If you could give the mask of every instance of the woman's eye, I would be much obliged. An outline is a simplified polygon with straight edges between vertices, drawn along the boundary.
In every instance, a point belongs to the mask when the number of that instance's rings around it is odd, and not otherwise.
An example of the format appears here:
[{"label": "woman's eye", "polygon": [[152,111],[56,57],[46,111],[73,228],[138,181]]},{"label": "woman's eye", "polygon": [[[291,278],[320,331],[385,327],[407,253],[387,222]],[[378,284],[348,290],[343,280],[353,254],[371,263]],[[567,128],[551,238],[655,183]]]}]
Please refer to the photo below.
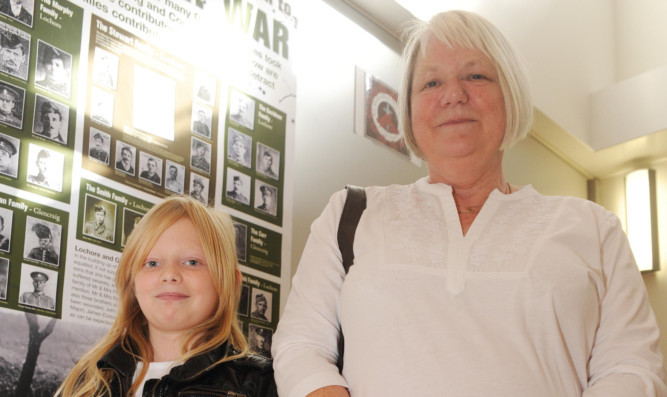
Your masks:
[{"label": "woman's eye", "polygon": [[471,74],[469,77],[470,80],[479,80],[486,79],[486,77],[484,75],[480,74]]},{"label": "woman's eye", "polygon": [[145,262],[144,266],[150,268],[158,266],[160,264],[156,261],[148,261],[146,262]]},{"label": "woman's eye", "polygon": [[430,81],[425,84],[425,88],[431,88],[437,86],[437,82],[435,81]]}]

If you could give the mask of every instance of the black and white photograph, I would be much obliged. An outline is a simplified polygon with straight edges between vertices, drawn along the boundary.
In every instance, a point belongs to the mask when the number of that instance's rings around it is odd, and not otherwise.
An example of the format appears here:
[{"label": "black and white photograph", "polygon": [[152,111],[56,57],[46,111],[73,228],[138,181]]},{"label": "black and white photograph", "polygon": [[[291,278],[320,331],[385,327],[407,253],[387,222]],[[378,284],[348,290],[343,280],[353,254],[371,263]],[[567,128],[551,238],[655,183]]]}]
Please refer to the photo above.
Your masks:
[{"label": "black and white photograph", "polygon": [[116,90],[117,84],[119,60],[119,56],[97,46],[94,51],[93,72],[93,82],[100,85],[113,90]]},{"label": "black and white photograph", "polygon": [[216,93],[216,79],[212,76],[198,70],[196,70],[194,74],[193,93],[193,98],[198,101],[202,102],[212,107],[215,103]]},{"label": "black and white photograph", "polygon": [[139,175],[140,179],[147,181],[156,185],[161,186],[162,184],[162,170],[163,160],[148,153],[144,152],[140,152],[140,156],[139,161],[141,171]]},{"label": "black and white photograph", "polygon": [[9,209],[4,208],[0,208],[0,251],[7,253],[9,253],[11,248],[12,231],[13,215],[13,211]]},{"label": "black and white photograph", "polygon": [[252,287],[251,313],[251,317],[260,320],[271,322],[272,315],[271,311],[272,305],[272,300],[273,296],[271,292],[268,292],[258,288]]},{"label": "black and white photograph", "polygon": [[0,122],[16,129],[22,129],[25,101],[25,90],[19,87],[0,80]]},{"label": "black and white photograph", "polygon": [[0,0],[0,13],[30,27],[33,27],[34,4],[34,0]]},{"label": "black and white photograph", "polygon": [[104,132],[90,126],[89,135],[89,146],[88,155],[90,159],[103,164],[109,165],[111,142],[111,136]]},{"label": "black and white photograph", "polygon": [[52,311],[56,310],[56,302],[58,278],[58,273],[53,270],[23,263],[21,267],[19,294],[18,302],[22,305],[30,306]]},{"label": "black and white photograph", "polygon": [[87,193],[85,196],[83,225],[82,233],[87,236],[110,243],[115,243],[115,238],[116,212],[117,211],[116,204],[113,202]]},{"label": "black and white photograph", "polygon": [[38,94],[35,94],[35,103],[33,125],[33,133],[41,137],[54,141],[63,145],[68,144],[69,106]]},{"label": "black and white photograph", "polygon": [[58,266],[60,257],[61,247],[62,226],[58,224],[28,216],[26,217],[26,223],[23,258]]},{"label": "black and white photograph", "polygon": [[249,312],[249,303],[250,287],[246,285],[242,285],[239,303],[238,312],[240,315],[244,316],[248,316]]},{"label": "black and white photograph", "polygon": [[271,353],[272,337],[273,331],[269,328],[259,326],[255,324],[249,324],[249,330],[248,337],[249,349],[254,352],[263,356],[267,357],[271,357]]},{"label": "black and white photograph", "polygon": [[71,85],[72,55],[50,44],[38,39],[37,48],[37,57],[35,73],[35,85],[46,90],[62,96],[66,98],[70,98]]},{"label": "black and white photograph", "polygon": [[116,141],[115,160],[115,169],[124,173],[134,176],[135,174],[136,148],[133,146],[121,141]]},{"label": "black and white photograph", "polygon": [[23,31],[17,29],[7,24],[0,22],[0,71],[25,81],[27,81],[28,75],[30,52],[30,45],[31,35]]},{"label": "black and white photograph", "polygon": [[270,147],[258,142],[257,144],[256,163],[256,168],[257,172],[270,178],[275,180],[279,180],[280,156],[280,152]]},{"label": "black and white photograph", "polygon": [[209,183],[209,179],[200,175],[191,172],[190,176],[190,180],[189,195],[194,198],[205,204],[208,204]]},{"label": "black and white photograph", "polygon": [[252,138],[249,136],[231,127],[228,129],[227,142],[228,147],[227,154],[228,159],[250,169],[251,161],[251,156]]},{"label": "black and white photograph", "polygon": [[278,189],[275,187],[265,183],[259,180],[256,180],[255,187],[255,198],[254,207],[258,210],[273,216],[277,215],[277,197]]},{"label": "black and white photograph", "polygon": [[92,87],[91,94],[90,116],[92,120],[109,127],[112,127],[114,106],[114,95],[97,87]]},{"label": "black and white photograph", "polygon": [[178,194],[183,194],[184,190],[185,176],[185,168],[184,166],[166,159],[165,176],[165,187],[166,189]]},{"label": "black and white photograph", "polygon": [[142,218],[143,214],[137,212],[127,208],[123,208],[123,220],[122,222],[123,226],[121,240],[121,245],[124,246],[126,245],[127,239],[137,224]]},{"label": "black and white photograph", "polygon": [[237,222],[233,222],[235,230],[236,252],[238,261],[246,264],[247,244],[247,227],[245,224]]},{"label": "black and white photograph", "polygon": [[191,158],[190,165],[194,168],[205,173],[210,174],[211,170],[211,144],[196,138],[192,137],[191,140]]},{"label": "black and white photograph", "polygon": [[245,205],[249,205],[251,177],[231,168],[227,168],[227,178],[226,183],[225,196],[230,199]]},{"label": "black and white photograph", "polygon": [[0,300],[7,300],[8,281],[9,277],[9,259],[5,258],[0,258]]},{"label": "black and white photograph", "polygon": [[0,133],[0,174],[14,178],[17,178],[19,162],[20,139]]},{"label": "black and white photograph", "polygon": [[254,130],[255,114],[255,109],[256,105],[253,99],[236,90],[232,90],[230,94],[229,108],[230,115],[230,119],[236,123],[250,130]]},{"label": "black and white photograph", "polygon": [[29,143],[27,182],[42,187],[59,192],[61,192],[62,188],[64,165],[64,154],[32,143]]},{"label": "black and white photograph", "polygon": [[209,139],[211,138],[212,118],[212,110],[205,106],[195,103],[194,102],[192,109],[191,126],[191,130],[195,133]]}]

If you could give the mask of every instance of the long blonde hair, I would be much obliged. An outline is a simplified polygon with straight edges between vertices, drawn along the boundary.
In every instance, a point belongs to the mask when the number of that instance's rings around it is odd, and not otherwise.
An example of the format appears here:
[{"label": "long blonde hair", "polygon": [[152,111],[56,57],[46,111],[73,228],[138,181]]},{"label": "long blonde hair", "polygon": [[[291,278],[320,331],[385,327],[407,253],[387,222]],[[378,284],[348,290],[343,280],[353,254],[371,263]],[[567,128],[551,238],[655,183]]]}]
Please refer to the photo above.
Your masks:
[{"label": "long blonde hair", "polygon": [[128,391],[128,395],[133,395],[139,383],[146,373],[153,354],[149,338],[146,319],[141,311],[134,292],[134,279],[144,260],[162,233],[179,219],[186,218],[193,223],[200,239],[219,300],[216,310],[208,320],[187,331],[182,347],[181,361],[214,349],[228,341],[241,353],[225,357],[218,362],[229,361],[246,355],[249,347],[237,321],[237,309],[240,297],[240,279],[238,271],[235,242],[235,230],[229,215],[212,209],[187,196],[172,196],[154,206],[141,220],[130,235],[118,266],[115,281],[118,297],[118,309],[116,318],[107,335],[78,361],[57,392],[56,396],[88,396],[109,393],[109,376],[97,368],[97,363],[114,345],[119,345],[143,364],[141,371]]}]

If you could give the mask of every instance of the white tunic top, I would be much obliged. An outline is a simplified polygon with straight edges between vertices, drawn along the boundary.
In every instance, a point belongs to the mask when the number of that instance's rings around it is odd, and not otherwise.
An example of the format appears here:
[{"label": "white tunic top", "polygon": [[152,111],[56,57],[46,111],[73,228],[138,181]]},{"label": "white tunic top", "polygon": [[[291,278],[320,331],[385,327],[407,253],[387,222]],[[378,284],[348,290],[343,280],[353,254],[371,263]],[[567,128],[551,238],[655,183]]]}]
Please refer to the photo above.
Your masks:
[{"label": "white tunic top", "polygon": [[[345,276],[336,240],[337,226],[345,199],[345,191],[334,194],[328,206],[314,223],[272,346],[278,391],[282,397],[303,396],[327,384],[348,386],[352,396],[478,396],[482,397],[553,396],[667,396],[663,359],[658,346],[659,333],[644,285],[617,217],[594,203],[578,198],[541,196],[530,185],[508,196],[494,190],[464,237],[449,185],[429,184],[426,177],[409,186],[367,187],[368,204],[357,230],[354,247],[355,263]],[[339,375],[335,366],[339,322],[345,335],[344,378]]]}]

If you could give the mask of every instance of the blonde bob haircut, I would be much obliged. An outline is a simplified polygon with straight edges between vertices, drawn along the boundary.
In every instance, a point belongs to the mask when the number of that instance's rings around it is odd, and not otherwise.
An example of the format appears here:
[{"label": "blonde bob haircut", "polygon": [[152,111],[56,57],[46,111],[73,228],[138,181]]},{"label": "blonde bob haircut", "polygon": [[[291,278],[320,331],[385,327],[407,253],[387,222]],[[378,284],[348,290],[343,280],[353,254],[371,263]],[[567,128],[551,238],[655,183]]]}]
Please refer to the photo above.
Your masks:
[{"label": "blonde bob haircut", "polygon": [[428,41],[432,36],[451,48],[460,47],[480,50],[494,66],[498,73],[505,106],[506,122],[504,137],[499,150],[511,147],[527,135],[532,124],[533,114],[533,105],[527,73],[521,59],[501,32],[487,20],[476,14],[464,11],[449,11],[435,15],[429,22],[415,21],[407,25],[403,33],[405,45],[403,53],[404,68],[402,75],[402,93],[399,97],[399,117],[407,143],[418,156],[423,158],[423,153],[417,144],[412,126],[411,96],[415,63],[418,56],[424,56]]},{"label": "blonde bob haircut", "polygon": [[134,290],[135,277],[148,254],[163,232],[180,219],[187,218],[192,222],[197,231],[219,300],[214,313],[206,321],[187,331],[182,347],[181,361],[212,350],[229,341],[241,354],[224,357],[220,362],[232,360],[246,355],[248,350],[247,342],[238,324],[237,311],[240,297],[241,281],[238,271],[235,242],[235,231],[230,216],[206,206],[195,199],[185,196],[172,196],[155,205],[136,226],[128,239],[117,269],[115,281],[118,295],[118,309],[116,318],[108,334],[93,348],[79,360],[55,395],[70,396],[86,396],[97,395],[105,390],[109,392],[109,377],[97,368],[97,363],[114,345],[119,345],[144,365],[128,395],[134,395],[139,381],[143,378],[153,357],[146,319],[140,309]]}]

